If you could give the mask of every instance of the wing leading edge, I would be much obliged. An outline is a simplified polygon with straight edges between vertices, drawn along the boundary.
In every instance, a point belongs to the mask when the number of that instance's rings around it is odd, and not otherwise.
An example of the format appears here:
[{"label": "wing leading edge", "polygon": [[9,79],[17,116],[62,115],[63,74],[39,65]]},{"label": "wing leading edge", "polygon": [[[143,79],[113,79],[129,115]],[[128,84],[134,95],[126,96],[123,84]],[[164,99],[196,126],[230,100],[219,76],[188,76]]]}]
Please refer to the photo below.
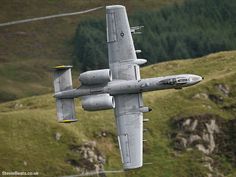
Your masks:
[{"label": "wing leading edge", "polygon": [[[134,60],[137,60],[129,23],[125,7],[118,5],[113,6],[107,6],[106,9],[107,33],[107,39],[109,63],[110,68],[112,72],[113,80],[140,80],[140,74],[139,65],[135,64]],[[132,169],[141,167],[143,164],[143,113],[139,110],[143,105],[142,94],[126,94],[124,95],[119,95],[115,96],[115,113],[118,136],[119,147],[120,149],[122,161],[125,169]]]}]

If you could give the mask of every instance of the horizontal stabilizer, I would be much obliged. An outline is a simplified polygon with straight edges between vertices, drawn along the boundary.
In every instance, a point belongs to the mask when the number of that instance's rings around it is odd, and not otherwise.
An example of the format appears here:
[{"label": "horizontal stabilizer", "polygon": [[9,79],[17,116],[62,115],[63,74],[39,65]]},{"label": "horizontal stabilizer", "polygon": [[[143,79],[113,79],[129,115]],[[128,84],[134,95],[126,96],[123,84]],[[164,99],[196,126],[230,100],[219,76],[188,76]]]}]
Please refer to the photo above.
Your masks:
[{"label": "horizontal stabilizer", "polygon": [[57,112],[58,122],[63,123],[68,123],[77,121],[75,111],[74,99],[56,99]]},{"label": "horizontal stabilizer", "polygon": [[72,83],[71,70],[72,66],[67,66],[61,65],[63,66],[57,66],[53,68],[54,70],[54,89],[55,93],[62,91],[68,90],[72,89]]},{"label": "horizontal stabilizer", "polygon": [[[53,68],[54,70],[54,87],[55,93],[73,89],[72,83],[71,68],[73,66],[67,66],[63,65],[61,66],[57,66]],[[58,122],[66,123],[73,122],[77,121],[75,111],[74,98],[68,99],[58,99],[57,97],[56,102],[57,112]]]}]

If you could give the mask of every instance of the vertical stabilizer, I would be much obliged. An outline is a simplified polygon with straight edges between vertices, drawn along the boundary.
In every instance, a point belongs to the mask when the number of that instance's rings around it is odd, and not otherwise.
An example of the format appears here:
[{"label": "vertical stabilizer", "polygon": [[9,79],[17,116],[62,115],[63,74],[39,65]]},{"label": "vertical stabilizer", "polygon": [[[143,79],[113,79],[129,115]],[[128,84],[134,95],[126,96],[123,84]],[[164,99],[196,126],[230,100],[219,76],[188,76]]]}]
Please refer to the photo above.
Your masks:
[{"label": "vertical stabilizer", "polygon": [[[59,92],[73,89],[72,82],[71,70],[72,66],[66,66],[62,65],[64,66],[58,66],[53,68],[54,70],[54,89],[55,93],[58,93]],[[73,98],[71,99],[56,99],[56,103],[57,111],[58,122],[66,123],[73,122],[77,121],[75,111],[74,99]]]}]

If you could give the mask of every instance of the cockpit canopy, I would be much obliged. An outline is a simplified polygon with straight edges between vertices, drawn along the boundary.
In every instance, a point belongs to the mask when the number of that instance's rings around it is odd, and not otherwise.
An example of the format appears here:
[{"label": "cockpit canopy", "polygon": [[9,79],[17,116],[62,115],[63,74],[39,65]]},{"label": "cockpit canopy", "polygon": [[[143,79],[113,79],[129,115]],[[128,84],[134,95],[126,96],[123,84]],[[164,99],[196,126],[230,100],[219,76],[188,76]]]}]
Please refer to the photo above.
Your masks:
[{"label": "cockpit canopy", "polygon": [[177,78],[176,81],[177,84],[186,84],[188,81],[188,79],[184,77],[179,77],[181,78]]},{"label": "cockpit canopy", "polygon": [[185,77],[180,77],[176,78],[171,78],[165,79],[159,82],[162,84],[165,85],[178,85],[187,84],[188,83],[188,79]]},{"label": "cockpit canopy", "polygon": [[160,84],[167,85],[175,85],[176,83],[176,78],[168,78],[170,79],[165,79],[161,81],[160,80]]}]

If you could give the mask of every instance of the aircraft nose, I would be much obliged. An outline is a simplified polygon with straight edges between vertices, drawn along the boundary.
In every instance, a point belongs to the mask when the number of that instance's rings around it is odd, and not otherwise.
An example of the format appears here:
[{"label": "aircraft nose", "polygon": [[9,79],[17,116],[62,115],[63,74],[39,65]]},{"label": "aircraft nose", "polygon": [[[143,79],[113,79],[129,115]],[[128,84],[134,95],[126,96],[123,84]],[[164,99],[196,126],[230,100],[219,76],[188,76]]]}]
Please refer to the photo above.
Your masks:
[{"label": "aircraft nose", "polygon": [[204,78],[200,76],[196,75],[194,75],[194,77],[193,75],[191,79],[193,84],[197,83],[203,80]]}]

